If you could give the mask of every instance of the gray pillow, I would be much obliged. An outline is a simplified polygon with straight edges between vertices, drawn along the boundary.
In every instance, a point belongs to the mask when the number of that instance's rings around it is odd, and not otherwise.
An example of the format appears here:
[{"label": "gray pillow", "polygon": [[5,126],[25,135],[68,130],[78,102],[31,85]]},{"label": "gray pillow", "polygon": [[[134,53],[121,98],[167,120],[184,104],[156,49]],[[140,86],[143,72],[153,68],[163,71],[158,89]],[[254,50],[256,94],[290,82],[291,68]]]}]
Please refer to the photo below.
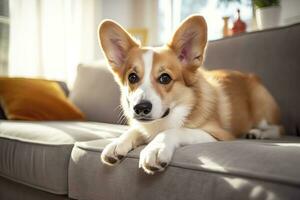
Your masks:
[{"label": "gray pillow", "polygon": [[70,93],[69,99],[84,113],[87,120],[92,121],[108,123],[121,123],[125,121],[121,118],[122,112],[120,105],[120,92],[119,88],[107,66],[103,63],[99,63],[97,64],[81,64],[78,66],[77,75],[73,88]]}]

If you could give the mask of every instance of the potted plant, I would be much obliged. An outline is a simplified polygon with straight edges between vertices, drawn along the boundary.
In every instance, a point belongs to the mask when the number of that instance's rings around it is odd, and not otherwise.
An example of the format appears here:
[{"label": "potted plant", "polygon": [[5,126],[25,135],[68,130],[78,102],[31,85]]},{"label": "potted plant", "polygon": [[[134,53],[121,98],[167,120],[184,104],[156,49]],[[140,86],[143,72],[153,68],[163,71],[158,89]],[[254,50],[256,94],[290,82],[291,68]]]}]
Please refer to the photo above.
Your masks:
[{"label": "potted plant", "polygon": [[256,16],[257,24],[259,29],[263,29],[275,27],[279,25],[280,21],[280,17],[281,9],[279,0],[253,0],[253,2],[256,8]]}]

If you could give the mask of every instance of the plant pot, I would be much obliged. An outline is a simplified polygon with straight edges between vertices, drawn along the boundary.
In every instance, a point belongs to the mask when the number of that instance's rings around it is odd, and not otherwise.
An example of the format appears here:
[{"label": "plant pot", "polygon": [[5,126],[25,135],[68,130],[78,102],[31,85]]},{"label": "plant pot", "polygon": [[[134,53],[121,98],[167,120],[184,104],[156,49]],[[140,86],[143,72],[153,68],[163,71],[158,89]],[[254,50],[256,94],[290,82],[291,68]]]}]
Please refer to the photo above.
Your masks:
[{"label": "plant pot", "polygon": [[279,6],[271,6],[269,7],[261,8],[257,8],[256,11],[256,17],[258,28],[259,29],[265,29],[279,26],[280,25],[280,21],[281,7]]}]

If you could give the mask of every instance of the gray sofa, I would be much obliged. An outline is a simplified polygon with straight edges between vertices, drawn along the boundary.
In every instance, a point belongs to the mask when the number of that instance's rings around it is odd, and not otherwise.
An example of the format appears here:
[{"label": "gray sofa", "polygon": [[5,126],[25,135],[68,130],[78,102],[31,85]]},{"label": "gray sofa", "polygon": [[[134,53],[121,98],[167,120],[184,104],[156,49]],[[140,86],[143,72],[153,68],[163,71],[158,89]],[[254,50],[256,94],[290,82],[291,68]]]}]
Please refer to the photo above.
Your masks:
[{"label": "gray sofa", "polygon": [[199,144],[182,147],[177,150],[171,163],[165,172],[151,176],[146,174],[138,168],[138,158],[141,147],[131,152],[118,166],[110,167],[103,165],[100,160],[100,155],[104,146],[125,131],[129,127],[120,124],[119,116],[120,110],[116,109],[119,103],[119,89],[105,66],[79,66],[77,80],[69,96],[72,101],[81,108],[88,118],[88,122],[29,122],[0,120],[0,199],[89,199],[93,200],[134,199],[264,199],[300,199],[300,92],[300,23],[292,26],[251,33],[209,42],[205,65],[209,69],[219,68],[234,69],[258,74],[279,103],[283,116],[283,123],[288,135],[279,140],[244,140]]}]

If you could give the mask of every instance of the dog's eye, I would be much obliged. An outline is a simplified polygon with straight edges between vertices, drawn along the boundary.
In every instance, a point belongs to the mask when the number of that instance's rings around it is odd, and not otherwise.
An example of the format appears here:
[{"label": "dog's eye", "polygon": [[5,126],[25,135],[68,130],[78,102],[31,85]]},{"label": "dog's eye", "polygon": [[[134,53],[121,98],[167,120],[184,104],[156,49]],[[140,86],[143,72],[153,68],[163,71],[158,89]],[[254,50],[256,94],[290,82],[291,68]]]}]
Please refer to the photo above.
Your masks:
[{"label": "dog's eye", "polygon": [[128,77],[128,81],[132,84],[137,83],[139,80],[139,78],[137,74],[135,73],[130,73]]},{"label": "dog's eye", "polygon": [[158,80],[159,82],[159,83],[163,84],[167,84],[171,82],[172,79],[169,74],[165,73],[161,74],[161,75]]}]

